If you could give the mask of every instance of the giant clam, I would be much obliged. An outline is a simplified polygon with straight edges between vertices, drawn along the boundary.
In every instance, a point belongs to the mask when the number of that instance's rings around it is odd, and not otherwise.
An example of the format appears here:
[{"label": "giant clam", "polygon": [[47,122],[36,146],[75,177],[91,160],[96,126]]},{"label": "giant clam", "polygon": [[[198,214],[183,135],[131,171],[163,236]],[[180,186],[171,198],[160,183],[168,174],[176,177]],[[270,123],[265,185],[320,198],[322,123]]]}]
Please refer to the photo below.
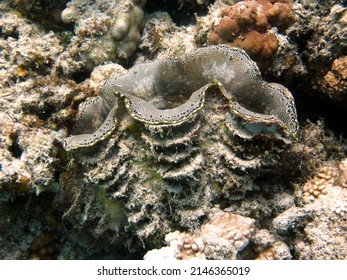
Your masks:
[{"label": "giant clam", "polygon": [[[166,233],[180,226],[193,228],[199,226],[201,219],[222,196],[229,201],[241,199],[247,190],[252,189],[254,179],[265,169],[278,163],[280,153],[296,134],[298,127],[293,97],[284,86],[263,81],[256,65],[243,50],[220,45],[202,48],[178,58],[170,58],[133,66],[126,75],[108,79],[101,89],[100,97],[92,98],[80,106],[80,113],[71,136],[62,140],[65,149],[73,152],[82,169],[76,173],[70,165],[70,173],[77,175],[75,184],[85,190],[85,198],[78,197],[71,207],[87,216],[99,219],[98,228],[110,228],[120,216],[125,229],[144,239],[159,232]],[[120,214],[114,214],[111,206],[115,203]],[[96,206],[96,210],[92,210],[92,200]],[[71,184],[63,180],[62,185]]]},{"label": "giant clam", "polygon": [[[232,113],[242,118],[245,122],[253,124],[264,124],[268,127],[272,124],[278,124],[283,131],[295,135],[298,128],[293,98],[288,90],[279,84],[270,84],[263,81],[256,65],[243,50],[224,46],[212,46],[199,49],[177,59],[166,59],[134,66],[126,75],[108,80],[101,90],[101,97],[90,100],[83,105],[74,133],[77,134],[64,139],[64,147],[69,150],[92,145],[110,134],[115,127],[117,120],[115,116],[118,106],[118,99],[123,99],[130,116],[139,121],[148,124],[159,124],[173,125],[181,123],[196,115],[204,105],[206,90],[215,85],[219,88]],[[83,133],[85,128],[87,132]]]}]

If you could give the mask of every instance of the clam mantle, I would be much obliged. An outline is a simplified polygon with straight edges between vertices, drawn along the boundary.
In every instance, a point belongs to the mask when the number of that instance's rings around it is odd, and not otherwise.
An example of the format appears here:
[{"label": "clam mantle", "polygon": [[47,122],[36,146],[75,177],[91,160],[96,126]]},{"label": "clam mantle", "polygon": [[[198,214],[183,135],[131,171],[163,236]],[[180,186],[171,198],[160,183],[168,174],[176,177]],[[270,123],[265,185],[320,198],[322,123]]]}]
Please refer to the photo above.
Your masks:
[{"label": "clam mantle", "polygon": [[71,136],[64,139],[63,144],[66,150],[72,150],[82,147],[91,146],[109,136],[117,125],[125,111],[118,108],[124,104],[129,115],[136,120],[149,125],[177,125],[189,120],[199,113],[203,107],[209,90],[217,87],[222,94],[229,109],[228,116],[229,122],[235,123],[234,119],[241,120],[243,129],[252,134],[275,134],[295,136],[298,129],[297,116],[293,98],[290,92],[282,85],[263,81],[257,66],[243,50],[220,45],[202,48],[178,58],[170,58],[142,64],[136,65],[126,74],[120,77],[109,79],[102,87],[100,96],[89,100],[81,106],[79,116]]}]

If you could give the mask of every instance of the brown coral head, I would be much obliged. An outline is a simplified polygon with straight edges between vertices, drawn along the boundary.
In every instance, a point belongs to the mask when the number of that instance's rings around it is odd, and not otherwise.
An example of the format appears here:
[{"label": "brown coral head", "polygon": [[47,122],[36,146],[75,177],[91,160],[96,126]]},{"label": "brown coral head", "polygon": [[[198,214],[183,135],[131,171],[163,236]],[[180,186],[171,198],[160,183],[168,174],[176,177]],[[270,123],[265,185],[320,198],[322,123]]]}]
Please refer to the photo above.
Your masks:
[{"label": "brown coral head", "polygon": [[272,34],[262,34],[255,30],[253,30],[245,34],[242,38],[241,36],[232,42],[227,45],[234,47],[238,47],[243,49],[249,54],[252,59],[256,61],[260,69],[263,70],[271,63],[271,61],[277,52],[278,48],[278,41],[276,37]]},{"label": "brown coral head", "polygon": [[240,35],[240,28],[236,20],[233,19],[229,17],[223,17],[219,23],[219,24],[208,36],[208,41],[212,43],[213,44],[220,44],[228,42],[233,41]]},{"label": "brown coral head", "polygon": [[280,32],[283,32],[295,22],[295,15],[292,9],[292,5],[291,5],[290,1],[276,1],[273,5],[269,6],[266,8],[264,8],[264,11],[268,20],[271,25],[272,26],[277,27]]},{"label": "brown coral head", "polygon": [[229,44],[230,46],[242,48],[257,62],[260,68],[264,69],[268,66],[276,53],[278,48],[278,41],[275,35],[268,33],[272,27],[276,27],[281,33],[294,22],[295,18],[291,1],[287,0],[280,0],[276,1],[272,0],[246,0],[237,3],[224,9],[221,14],[222,17],[218,25],[212,30],[208,36],[208,42],[211,44]]}]

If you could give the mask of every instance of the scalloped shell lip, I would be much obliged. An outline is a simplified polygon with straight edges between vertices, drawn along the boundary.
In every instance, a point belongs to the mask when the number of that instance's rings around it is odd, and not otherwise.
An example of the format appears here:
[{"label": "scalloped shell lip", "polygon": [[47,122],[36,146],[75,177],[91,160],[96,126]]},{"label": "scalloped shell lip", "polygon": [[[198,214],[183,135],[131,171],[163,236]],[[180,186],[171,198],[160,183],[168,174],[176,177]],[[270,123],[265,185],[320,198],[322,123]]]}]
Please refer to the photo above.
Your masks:
[{"label": "scalloped shell lip", "polygon": [[235,104],[234,106],[233,102],[229,102],[230,109],[233,114],[239,117],[244,121],[248,123],[261,123],[265,125],[266,126],[270,126],[276,124],[280,127],[284,133],[284,134],[296,139],[297,127],[290,128],[284,124],[284,122],[278,119],[276,116],[272,115],[268,115],[257,113],[258,114],[251,113],[253,114],[248,114],[245,112],[250,111],[244,108],[241,110],[237,110]]},{"label": "scalloped shell lip", "polygon": [[117,125],[117,120],[115,116],[118,106],[116,103],[115,105],[110,111],[108,115],[103,123],[98,130],[92,133],[74,135],[70,135],[70,136],[62,140],[63,147],[68,151],[73,150],[80,148],[93,146],[97,143],[109,137],[115,129]]},{"label": "scalloped shell lip", "polygon": [[192,94],[188,101],[177,107],[169,109],[158,109],[141,98],[141,102],[147,105],[147,108],[151,108],[152,114],[146,115],[135,111],[131,103],[130,97],[123,95],[125,106],[132,117],[137,120],[147,124],[156,125],[177,125],[182,123],[190,119],[194,116],[203,108],[205,100],[205,93],[211,85],[210,83]]}]

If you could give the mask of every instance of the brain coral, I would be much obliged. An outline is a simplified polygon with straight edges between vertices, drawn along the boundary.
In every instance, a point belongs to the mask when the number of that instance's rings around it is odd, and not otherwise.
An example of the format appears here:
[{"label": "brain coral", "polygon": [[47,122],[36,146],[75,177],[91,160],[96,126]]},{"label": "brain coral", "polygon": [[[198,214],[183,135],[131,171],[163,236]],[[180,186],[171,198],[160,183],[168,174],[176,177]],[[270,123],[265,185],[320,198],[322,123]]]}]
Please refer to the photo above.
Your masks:
[{"label": "brain coral", "polygon": [[221,14],[221,19],[218,25],[212,30],[208,36],[209,43],[216,44],[226,43],[231,46],[235,47],[239,47],[243,49],[258,63],[261,68],[265,66],[269,63],[276,53],[278,48],[278,41],[275,35],[268,31],[273,27],[277,27],[280,32],[284,31],[288,27],[294,22],[295,18],[290,0],[268,1],[270,0],[246,0],[237,3],[224,9]]},{"label": "brain coral", "polygon": [[[278,163],[278,155],[290,142],[291,134],[295,135],[297,128],[296,114],[292,96],[282,85],[264,83],[255,64],[244,51],[220,45],[199,49],[177,59],[165,59],[134,66],[127,74],[110,78],[101,89],[101,96],[90,99],[81,105],[79,116],[72,135],[63,140],[64,147],[74,155],[74,161],[62,177],[64,192],[73,198],[65,216],[74,221],[76,213],[83,213],[85,224],[90,219],[101,228],[114,228],[114,224],[121,225],[144,241],[156,234],[162,235],[176,230],[177,226],[194,229],[200,226],[201,219],[205,216],[213,201],[220,193],[242,196],[252,185],[251,181],[263,169]],[[118,220],[110,217],[123,217]]]}]

